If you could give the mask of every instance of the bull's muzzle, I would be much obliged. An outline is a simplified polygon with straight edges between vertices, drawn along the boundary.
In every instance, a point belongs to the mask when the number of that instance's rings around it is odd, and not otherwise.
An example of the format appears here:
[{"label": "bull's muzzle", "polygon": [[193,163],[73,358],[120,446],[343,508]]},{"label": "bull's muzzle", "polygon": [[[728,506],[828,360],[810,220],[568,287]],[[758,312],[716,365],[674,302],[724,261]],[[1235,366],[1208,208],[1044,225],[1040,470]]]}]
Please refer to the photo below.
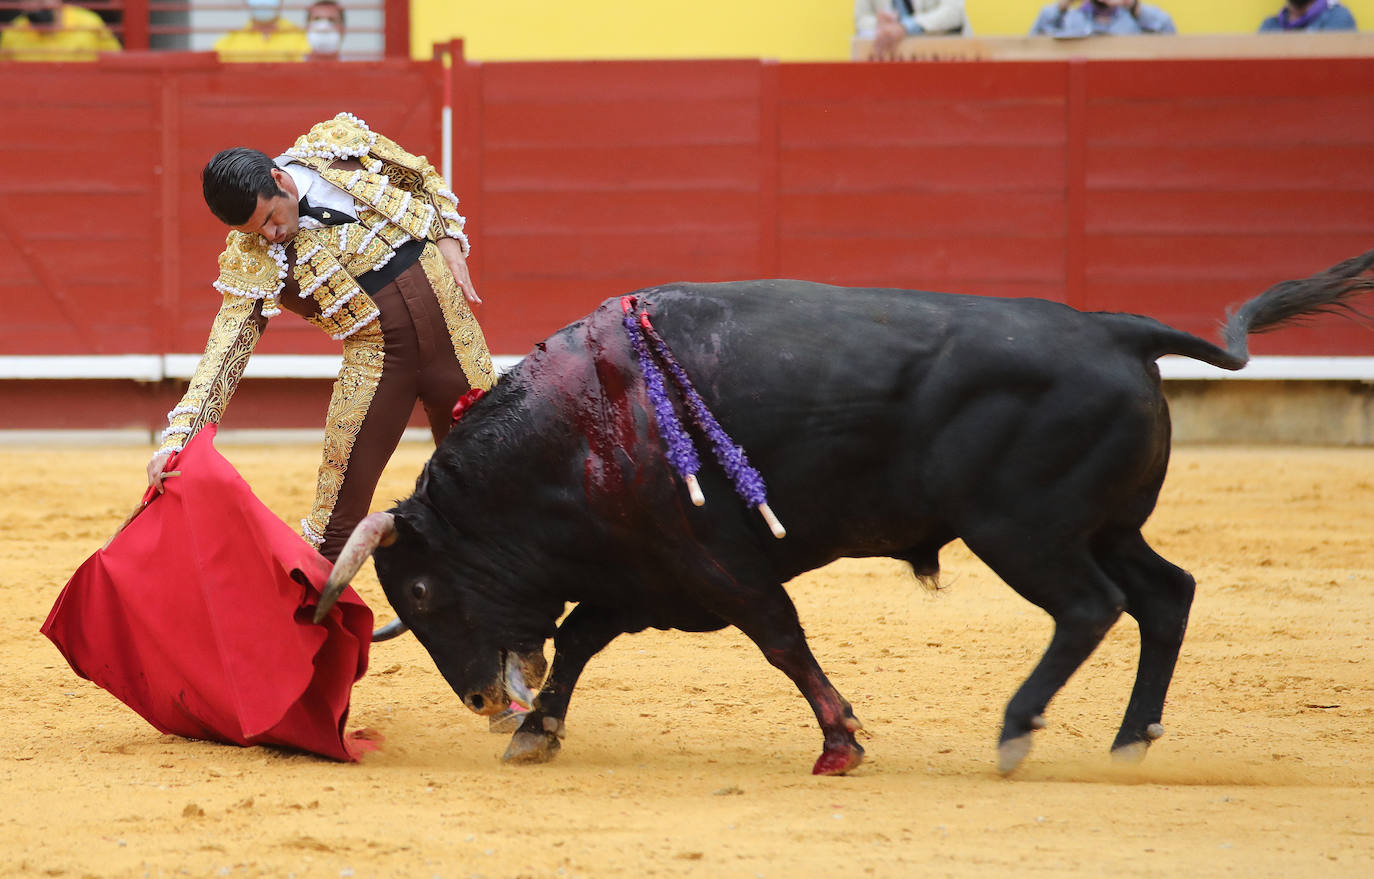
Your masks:
[{"label": "bull's muzzle", "polygon": [[482,691],[462,695],[462,701],[471,710],[480,715],[490,715],[505,709],[512,701],[526,709],[531,708],[548,666],[542,652],[519,653],[502,650],[501,655],[501,673],[499,678]]},{"label": "bull's muzzle", "polygon": [[387,512],[377,512],[369,515],[357,525],[337,559],[324,588],[313,618],[316,624],[322,622],[363,564],[372,554],[378,546],[389,546],[397,540],[394,515]]},{"label": "bull's muzzle", "polygon": [[498,679],[482,691],[464,694],[462,698],[463,703],[472,711],[480,715],[486,716],[498,713],[509,705],[509,701],[503,681]]}]

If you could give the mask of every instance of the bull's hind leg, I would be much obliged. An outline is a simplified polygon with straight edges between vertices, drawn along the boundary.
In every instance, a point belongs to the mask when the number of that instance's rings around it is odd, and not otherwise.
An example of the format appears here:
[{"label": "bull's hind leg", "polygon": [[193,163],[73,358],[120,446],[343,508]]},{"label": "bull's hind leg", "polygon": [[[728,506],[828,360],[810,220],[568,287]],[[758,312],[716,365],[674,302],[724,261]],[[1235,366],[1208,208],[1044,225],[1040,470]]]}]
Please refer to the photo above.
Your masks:
[{"label": "bull's hind leg", "polygon": [[570,698],[579,677],[588,661],[615,638],[629,630],[620,614],[606,608],[580,603],[571,611],[558,628],[554,638],[555,654],[548,676],[530,711],[525,716],[502,757],[503,761],[517,763],[542,763],[553,759],[560,748],[560,739],[565,735],[565,719]]},{"label": "bull's hind leg", "polygon": [[1137,530],[1103,539],[1096,551],[1100,564],[1125,593],[1127,613],[1136,619],[1140,632],[1140,653],[1136,679],[1120,730],[1112,747],[1113,756],[1119,760],[1136,761],[1142,760],[1151,742],[1163,735],[1162,712],[1165,699],[1184,637],[1196,584],[1191,575],[1156,554]]},{"label": "bull's hind leg", "polygon": [[1049,613],[1054,621],[1054,636],[1038,664],[1007,705],[998,747],[998,768],[1004,775],[1014,770],[1030,751],[1033,732],[1045,726],[1044,712],[1050,700],[1096,648],[1123,610],[1124,597],[1083,547],[1059,547],[1056,555],[1053,541],[1018,536],[1008,540],[965,539],[968,546],[1017,592]]}]

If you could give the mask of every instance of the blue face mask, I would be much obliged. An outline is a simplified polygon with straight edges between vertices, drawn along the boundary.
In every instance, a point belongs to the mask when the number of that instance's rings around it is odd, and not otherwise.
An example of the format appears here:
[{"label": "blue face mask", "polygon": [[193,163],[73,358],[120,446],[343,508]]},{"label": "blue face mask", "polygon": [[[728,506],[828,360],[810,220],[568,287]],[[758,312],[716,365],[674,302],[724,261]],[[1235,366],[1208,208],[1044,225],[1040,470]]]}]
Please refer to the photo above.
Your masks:
[{"label": "blue face mask", "polygon": [[264,23],[272,21],[278,17],[281,5],[281,0],[246,0],[250,16],[255,22]]}]

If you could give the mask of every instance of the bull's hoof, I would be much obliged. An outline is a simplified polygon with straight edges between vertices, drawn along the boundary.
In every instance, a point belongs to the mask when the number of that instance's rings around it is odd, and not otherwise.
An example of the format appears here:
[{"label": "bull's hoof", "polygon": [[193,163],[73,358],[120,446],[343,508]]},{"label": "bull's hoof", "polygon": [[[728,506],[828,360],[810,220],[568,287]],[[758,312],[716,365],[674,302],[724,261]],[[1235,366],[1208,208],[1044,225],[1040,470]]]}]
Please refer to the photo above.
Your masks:
[{"label": "bull's hoof", "polygon": [[1150,744],[1164,734],[1164,729],[1160,723],[1152,723],[1145,729],[1145,738],[1114,747],[1111,752],[1112,759],[1116,762],[1122,764],[1137,764],[1143,761],[1147,754]]},{"label": "bull's hoof", "polygon": [[998,772],[1004,776],[1009,774],[1019,767],[1031,750],[1033,732],[1045,728],[1047,724],[1043,714],[1036,714],[1028,718],[1026,725],[1029,729],[1014,737],[1008,737],[1008,732],[1016,729],[1009,719],[1003,730],[1003,738],[998,747]]},{"label": "bull's hoof", "polygon": [[1148,752],[1149,744],[1143,741],[1140,741],[1111,749],[1111,757],[1114,762],[1124,765],[1132,765],[1141,763],[1145,758]]},{"label": "bull's hoof", "polygon": [[546,763],[552,760],[561,747],[558,737],[551,733],[544,733],[519,731],[515,734],[502,757],[502,762],[522,764]]},{"label": "bull's hoof", "polygon": [[864,750],[856,745],[836,748],[827,748],[813,766],[812,774],[829,776],[842,775],[863,763]]},{"label": "bull's hoof", "polygon": [[1032,746],[1032,733],[1027,733],[1001,742],[998,747],[998,772],[1005,776],[1014,771],[1022,762],[1029,753]]}]

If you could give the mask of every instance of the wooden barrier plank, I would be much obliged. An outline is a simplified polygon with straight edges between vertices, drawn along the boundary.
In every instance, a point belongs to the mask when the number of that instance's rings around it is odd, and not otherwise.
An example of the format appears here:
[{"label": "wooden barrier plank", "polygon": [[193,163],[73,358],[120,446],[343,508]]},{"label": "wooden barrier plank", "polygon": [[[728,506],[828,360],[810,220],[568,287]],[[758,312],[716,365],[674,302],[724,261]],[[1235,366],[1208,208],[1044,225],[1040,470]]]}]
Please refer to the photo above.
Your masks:
[{"label": "wooden barrier plank", "polygon": [[914,147],[899,150],[870,146],[838,147],[783,145],[779,159],[780,188],[782,192],[860,192],[918,188],[927,191],[1062,191],[1066,181],[1063,148],[991,145]]},{"label": "wooden barrier plank", "polygon": [[1220,97],[1202,91],[1186,98],[1162,97],[1127,99],[1116,96],[1094,98],[1088,106],[1090,141],[1094,147],[1110,145],[1169,146],[1182,143],[1223,147],[1261,143],[1273,146],[1296,146],[1374,143],[1374,90],[1366,94],[1351,96],[1311,95],[1295,97],[1258,96]]},{"label": "wooden barrier plank", "polygon": [[1131,234],[1127,235],[1090,235],[1088,241],[1089,277],[1127,275],[1142,279],[1178,281],[1226,280],[1247,282],[1255,293],[1271,284],[1292,277],[1303,276],[1370,249],[1369,236],[1326,234],[1252,234],[1179,236]]},{"label": "wooden barrier plank", "polygon": [[782,275],[832,283],[853,283],[845,279],[862,276],[887,279],[880,285],[921,289],[970,290],[984,282],[1034,282],[1039,289],[1060,289],[1053,298],[1062,298],[1062,238],[1056,229],[1054,234],[1037,237],[971,239],[965,236],[889,237],[840,238],[826,235],[801,238],[784,238],[779,242]]},{"label": "wooden barrier plank", "polygon": [[586,236],[525,234],[488,236],[486,274],[493,282],[508,279],[594,279],[617,280],[636,277],[656,282],[664,279],[723,280],[754,276],[756,253],[753,227],[745,226],[742,230],[718,229],[685,236],[651,232],[629,233],[606,233]]},{"label": "wooden barrier plank", "polygon": [[[1113,61],[1101,61],[1093,64],[1093,91],[1119,100],[1138,99],[1173,99],[1187,101],[1203,96],[1218,98],[1302,99],[1317,96],[1367,96],[1374,88],[1369,76],[1371,58],[1332,57],[1328,58],[1200,59]],[[1363,34],[1368,46],[1374,47],[1370,34]]]},{"label": "wooden barrier plank", "polygon": [[1261,234],[1321,233],[1362,234],[1374,244],[1374,201],[1368,189],[1284,189],[1276,188],[1215,189],[1163,188],[1131,189],[1095,186],[1086,217],[1086,227],[1093,234],[1164,234],[1188,237],[1228,233]]},{"label": "wooden barrier plank", "polygon": [[1225,147],[1183,145],[1125,146],[1088,150],[1088,179],[1093,188],[1186,189],[1194,191],[1238,189],[1242,188],[1290,191],[1343,190],[1369,191],[1374,185],[1366,168],[1374,153],[1368,145],[1324,145],[1319,152],[1307,147],[1257,144]]},{"label": "wooden barrier plank", "polygon": [[758,159],[755,145],[747,143],[667,144],[650,149],[614,145],[595,147],[554,144],[515,148],[489,147],[483,158],[485,192],[502,193],[526,191],[551,192],[647,188],[663,190],[690,190],[698,186],[738,188],[752,188],[757,185],[756,167]]},{"label": "wooden barrier plank", "polygon": [[585,237],[591,235],[651,232],[668,236],[729,231],[739,233],[751,229],[758,216],[757,196],[751,191],[733,188],[699,187],[688,190],[637,189],[630,191],[600,191],[590,198],[586,191],[539,192],[508,191],[491,200],[481,224],[485,235],[511,234]]},{"label": "wooden barrier plank", "polygon": [[845,191],[835,192],[787,193],[780,198],[781,229],[791,236],[827,234],[849,238],[900,234],[918,238],[955,234],[979,238],[1044,236],[1047,231],[1060,232],[1066,217],[1062,192],[1046,191],[947,190],[929,191],[893,187],[889,190],[857,194]]},{"label": "wooden barrier plank", "polygon": [[1063,101],[1063,75],[1056,64],[1008,62],[994,65],[952,62],[941,64],[904,65],[884,64],[873,65],[787,64],[782,66],[780,84],[782,101],[810,101],[841,105],[860,99],[869,101],[926,99],[933,98],[957,101],[1020,100],[1040,98],[1053,103]]},{"label": "wooden barrier plank", "polygon": [[608,100],[489,105],[484,117],[486,143],[492,148],[514,148],[547,145],[552,137],[569,147],[648,147],[757,142],[757,99],[666,101],[646,99],[618,102]]},{"label": "wooden barrier plank", "polygon": [[1012,145],[1061,146],[1065,141],[1062,100],[1045,99],[1029,100],[999,99],[982,102],[952,100],[945,97],[913,97],[906,100],[881,100],[857,96],[844,103],[785,101],[780,108],[780,138],[785,145],[872,147]]},{"label": "wooden barrier plank", "polygon": [[681,100],[710,101],[751,100],[757,93],[757,60],[687,60],[515,62],[484,65],[487,80],[484,85],[484,100],[492,105],[509,104],[585,103],[598,101],[675,103]]}]

